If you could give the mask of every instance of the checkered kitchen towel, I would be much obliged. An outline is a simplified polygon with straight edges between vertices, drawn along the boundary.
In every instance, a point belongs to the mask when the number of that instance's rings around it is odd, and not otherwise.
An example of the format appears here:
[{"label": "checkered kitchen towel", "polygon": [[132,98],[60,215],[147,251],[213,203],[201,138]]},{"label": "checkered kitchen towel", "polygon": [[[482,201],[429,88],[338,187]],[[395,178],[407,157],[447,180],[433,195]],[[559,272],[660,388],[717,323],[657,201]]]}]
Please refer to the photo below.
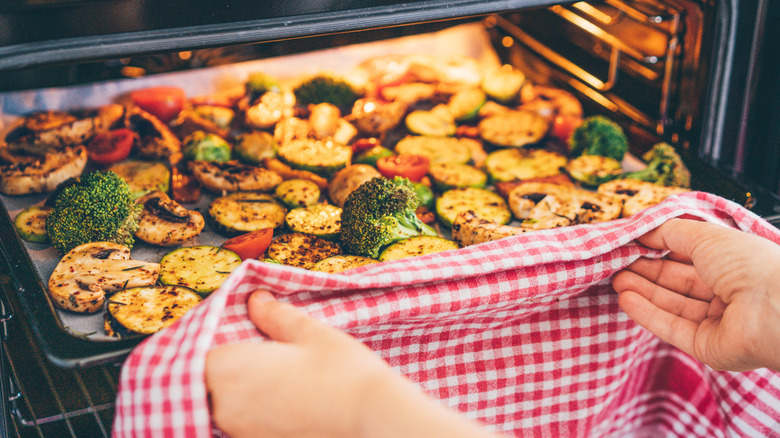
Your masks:
[{"label": "checkered kitchen towel", "polygon": [[710,194],[695,192],[675,197],[630,218],[604,223],[536,232],[444,253],[367,266],[342,274],[326,274],[260,262],[245,262],[212,296],[170,328],[147,339],[128,356],[121,374],[113,431],[116,437],[147,436],[207,437],[213,434],[204,379],[205,354],[216,345],[261,339],[247,317],[245,303],[250,292],[266,287],[318,318],[357,337],[434,398],[499,432],[526,436],[778,436],[780,432],[780,374],[763,369],[745,373],[716,372],[661,341],[631,321],[618,307],[616,295],[610,287],[611,276],[641,256],[659,257],[663,254],[640,246],[633,240],[675,216],[695,217],[752,232],[780,242],[780,232],[742,207]]}]

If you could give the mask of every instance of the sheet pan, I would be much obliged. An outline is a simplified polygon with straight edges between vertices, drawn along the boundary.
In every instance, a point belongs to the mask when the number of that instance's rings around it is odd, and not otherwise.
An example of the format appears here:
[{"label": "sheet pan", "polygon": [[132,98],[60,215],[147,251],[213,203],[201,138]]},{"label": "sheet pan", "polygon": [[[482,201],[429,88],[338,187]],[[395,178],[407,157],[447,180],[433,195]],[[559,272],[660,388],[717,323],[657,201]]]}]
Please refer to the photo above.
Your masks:
[{"label": "sheet pan", "polygon": [[[350,74],[357,65],[372,57],[395,54],[433,54],[441,56],[464,56],[476,59],[485,67],[498,65],[498,59],[480,22],[458,26],[437,32],[280,57],[185,72],[161,74],[150,77],[104,82],[74,87],[19,91],[0,94],[0,139],[27,113],[43,110],[74,110],[96,107],[125,99],[129,91],[150,86],[173,85],[183,88],[189,97],[242,89],[245,80],[250,72],[262,71],[284,80],[324,71]],[[106,336],[103,329],[103,312],[87,315],[55,309],[45,289],[45,284],[61,257],[57,250],[47,245],[22,241],[15,233],[12,220],[24,207],[45,202],[47,194],[24,196],[0,196],[4,208],[0,215],[0,249],[6,262],[0,270],[7,270],[10,283],[4,287],[18,296],[23,312],[31,321],[33,329],[48,358],[60,366],[88,366],[122,359],[142,338],[117,340]],[[132,259],[157,262],[172,248],[161,248],[138,242],[132,250]],[[202,234],[185,245],[220,245],[226,238],[214,232],[207,225]],[[198,203],[184,206],[205,212],[213,196],[205,193]]]}]

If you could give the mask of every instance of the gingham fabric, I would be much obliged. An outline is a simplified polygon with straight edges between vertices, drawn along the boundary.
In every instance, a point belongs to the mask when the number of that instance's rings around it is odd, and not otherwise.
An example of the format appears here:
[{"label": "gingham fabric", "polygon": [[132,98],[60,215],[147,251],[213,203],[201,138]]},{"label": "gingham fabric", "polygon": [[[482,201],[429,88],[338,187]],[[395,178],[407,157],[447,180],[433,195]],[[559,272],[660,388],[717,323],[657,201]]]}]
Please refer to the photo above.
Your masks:
[{"label": "gingham fabric", "polygon": [[207,437],[218,433],[211,424],[204,377],[205,355],[210,348],[229,343],[262,339],[247,317],[245,304],[249,294],[257,288],[268,288],[308,313],[356,337],[441,403],[508,435],[539,436],[656,437],[780,436],[780,374],[764,369],[743,373],[717,372],[658,339],[631,321],[619,308],[609,278],[641,256],[660,257],[662,253],[642,247],[633,240],[673,217],[694,217],[755,233],[780,243],[780,232],[752,213],[731,202],[709,194],[694,192],[673,197],[632,217],[606,223],[540,231],[449,252],[362,267],[342,274],[327,274],[254,261],[244,262],[219,290],[174,325],[142,342],[124,362],[116,404],[113,432],[116,437],[154,436]]}]

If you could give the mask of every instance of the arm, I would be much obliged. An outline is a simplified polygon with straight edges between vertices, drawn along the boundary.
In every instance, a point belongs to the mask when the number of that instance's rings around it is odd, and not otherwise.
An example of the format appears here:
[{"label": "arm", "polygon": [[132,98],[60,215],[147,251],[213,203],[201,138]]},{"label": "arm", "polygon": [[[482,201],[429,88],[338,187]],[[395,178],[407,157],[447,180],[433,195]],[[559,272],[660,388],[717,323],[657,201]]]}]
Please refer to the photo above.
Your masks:
[{"label": "arm", "polygon": [[389,438],[394,437],[493,437],[481,427],[444,408],[423,394],[410,382],[396,373],[382,360],[362,344],[346,334],[309,317],[293,306],[275,301],[267,291],[257,291],[248,300],[250,320],[273,341],[230,345],[215,348],[208,353],[206,368],[206,380],[210,393],[214,422],[232,437],[255,436],[291,437],[298,436]]},{"label": "arm", "polygon": [[651,248],[671,250],[666,259],[640,259],[614,277],[613,286],[620,295],[619,304],[635,321],[668,342],[716,369],[741,371],[764,367],[780,371],[780,246],[760,237],[712,224],[690,220],[673,219],[639,239],[640,243]]}]

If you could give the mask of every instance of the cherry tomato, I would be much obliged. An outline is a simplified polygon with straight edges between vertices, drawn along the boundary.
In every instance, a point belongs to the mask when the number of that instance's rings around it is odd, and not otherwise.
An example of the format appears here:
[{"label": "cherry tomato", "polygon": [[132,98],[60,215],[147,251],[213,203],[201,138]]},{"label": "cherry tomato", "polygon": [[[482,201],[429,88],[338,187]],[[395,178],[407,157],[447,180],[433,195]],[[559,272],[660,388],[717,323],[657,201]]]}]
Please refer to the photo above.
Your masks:
[{"label": "cherry tomato", "polygon": [[266,228],[251,232],[229,239],[222,244],[222,247],[236,253],[243,260],[252,258],[256,259],[262,256],[270,244],[273,236],[273,228]]},{"label": "cherry tomato", "polygon": [[569,138],[577,127],[582,124],[582,117],[566,114],[562,114],[555,117],[553,120],[551,131],[551,135],[559,139],[564,142],[567,142]]},{"label": "cherry tomato", "polygon": [[380,158],[377,162],[377,167],[381,174],[388,178],[392,178],[396,176],[406,177],[413,182],[419,182],[427,173],[430,166],[430,161],[427,157],[418,155],[410,155],[402,154],[390,156]]},{"label": "cherry tomato", "polygon": [[95,135],[86,145],[90,159],[96,164],[100,166],[106,166],[125,159],[129,156],[136,137],[136,135],[132,130],[125,128],[102,132]]},{"label": "cherry tomato", "polygon": [[352,144],[353,154],[358,154],[361,152],[371,149],[376,146],[380,144],[377,138],[362,138],[357,140]]},{"label": "cherry tomato", "polygon": [[163,122],[167,123],[174,119],[181,111],[185,102],[185,93],[181,88],[170,86],[157,86],[133,91],[130,95],[133,102],[144,110],[159,118]]}]

